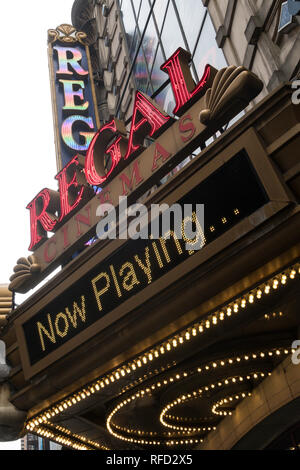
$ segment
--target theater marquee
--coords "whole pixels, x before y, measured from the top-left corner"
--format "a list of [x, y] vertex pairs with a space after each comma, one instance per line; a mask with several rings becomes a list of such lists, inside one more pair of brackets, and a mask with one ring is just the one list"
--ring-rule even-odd
[[[261, 91], [263, 84], [256, 75], [242, 67], [229, 67], [218, 71], [207, 64], [202, 78], [198, 84], [194, 83], [189, 66], [191, 58], [189, 53], [180, 48], [160, 67], [169, 76], [175, 99], [175, 107], [172, 118], [148, 96], [136, 91], [130, 130], [126, 131], [125, 123], [115, 118], [94, 133], [97, 119], [88, 49], [82, 42], [85, 36], [64, 25], [54, 30], [50, 30], [50, 61], [53, 67], [53, 85], [57, 138], [60, 158], [64, 165], [56, 176], [58, 191], [43, 189], [27, 206], [30, 212], [31, 239], [29, 249], [34, 253], [27, 258], [20, 258], [11, 277], [10, 289], [19, 292], [26, 292], [62, 263], [67, 264], [74, 255], [95, 232], [100, 217], [96, 215], [98, 206], [107, 202], [118, 208], [119, 196], [128, 196], [128, 203], [133, 203], [181, 161], [195, 151], [250, 103]], [[273, 213], [281, 210], [285, 195], [278, 187], [278, 180], [254, 132], [249, 130], [224, 151], [213, 164], [204, 164], [201, 154], [192, 162], [196, 170], [175, 190], [156, 200], [160, 203], [176, 204], [205, 204], [205, 230], [194, 211], [193, 221], [199, 239], [206, 249], [194, 252], [185, 250], [185, 219], [182, 225], [182, 240], [172, 231], [159, 239], [99, 241], [94, 247], [94, 256], [81, 257], [83, 267], [66, 276], [65, 281], [16, 320], [16, 329], [26, 377], [31, 377], [122, 317], [140, 303], [145, 301], [197, 266], [208, 253], [224, 249], [233, 235], [238, 238], [243, 232], [247, 217], [261, 210]], [[154, 141], [149, 147], [144, 146], [144, 140], [150, 136]], [[261, 169], [270, 166], [268, 180]], [[80, 128], [81, 124], [90, 126], [90, 133]], [[94, 186], [102, 190], [95, 195]], [[105, 165], [108, 155], [111, 164]], [[259, 216], [252, 224], [260, 223]]]
[[[249, 104], [262, 90], [263, 84], [257, 76], [243, 67], [232, 66], [218, 71], [209, 65], [205, 67], [204, 74], [198, 84], [194, 82], [190, 70], [191, 55], [180, 47], [160, 68], [169, 76], [175, 100], [174, 117], [170, 116], [149, 97], [140, 92], [136, 92], [130, 129], [127, 133], [125, 123], [115, 118], [93, 134], [80, 131], [79, 140], [84, 137], [86, 154], [72, 144], [65, 155], [67, 163], [56, 176], [58, 192], [45, 188], [27, 205], [30, 215], [31, 239], [29, 249], [34, 254], [26, 258], [20, 258], [10, 279], [12, 290], [23, 293], [34, 287], [58, 266], [70, 259], [76, 251], [82, 249], [87, 241], [95, 235], [96, 226], [100, 219], [96, 214], [99, 204], [110, 203], [117, 208], [120, 196], [128, 196], [128, 202], [133, 203], [164, 176], [205, 142]], [[84, 49], [88, 58], [88, 48], [79, 44], [75, 52], [74, 42], [81, 41], [84, 33], [74, 33], [74, 27], [64, 25], [49, 32], [51, 62], [55, 56], [57, 63], [53, 80], [56, 99], [60, 92], [60, 115], [65, 117], [63, 122], [58, 119], [56, 129], [60, 132], [58, 145], [76, 141], [72, 128], [72, 138], [67, 140], [64, 133], [66, 123], [75, 118], [80, 110], [80, 117], [76, 125], [90, 119], [93, 108], [86, 92], [90, 91], [94, 96], [91, 71], [87, 72], [84, 59]], [[148, 148], [144, 145], [146, 137], [151, 137], [154, 141]], [[96, 196], [91, 188], [96, 186], [102, 190]], [[110, 166], [104, 164], [109, 155]], [[63, 47], [61, 41], [68, 42]], [[47, 237], [51, 231], [54, 235]], [[65, 36], [61, 39], [62, 30]]]

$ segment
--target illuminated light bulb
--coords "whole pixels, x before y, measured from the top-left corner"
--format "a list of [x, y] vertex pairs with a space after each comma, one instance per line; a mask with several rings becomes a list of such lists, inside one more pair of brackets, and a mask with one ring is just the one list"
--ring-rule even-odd
[[279, 282], [276, 278], [273, 282], [273, 289], [276, 290], [278, 288]]
[[281, 282], [284, 286], [286, 284], [287, 280], [287, 276], [285, 275], [284, 274], [281, 278]]
[[147, 357], [144, 356], [142, 360], [144, 364], [147, 364]]
[[197, 331], [196, 328], [193, 328], [192, 331], [192, 335], [195, 336], [197, 335]]
[[142, 367], [142, 364], [140, 360], [137, 361], [137, 366], [140, 367]]
[[247, 302], [245, 298], [244, 297], [241, 301], [241, 307], [244, 308], [246, 307]]
[[256, 294], [257, 298], [260, 299], [261, 299], [262, 295], [262, 293], [261, 289], [258, 289], [257, 293]]
[[148, 358], [151, 362], [153, 359], [153, 355], [151, 352], [148, 356]]
[[125, 373], [124, 369], [120, 369], [122, 370], [120, 372], [123, 377], [124, 377], [126, 373]]
[[199, 325], [199, 332], [202, 333], [203, 333], [204, 329], [202, 325]]
[[248, 301], [249, 299], [249, 303], [252, 303], [250, 304], [254, 303], [254, 295], [252, 294], [250, 294], [249, 297]]
[[166, 348], [169, 352], [171, 349], [171, 345], [168, 343], [167, 342]]
[[271, 289], [269, 285], [266, 285], [265, 288], [265, 294], [269, 294], [270, 293], [270, 289]]
[[172, 342], [173, 347], [176, 348], [177, 346], [177, 341], [175, 338]]
[[223, 321], [225, 317], [225, 316], [224, 312], [220, 312], [220, 320]]
[[230, 317], [232, 313], [232, 309], [230, 308], [231, 307], [227, 308], [227, 316]]
[[276, 350], [276, 355], [280, 355], [281, 354], [280, 350]]
[[161, 347], [160, 350], [161, 354], [164, 354], [165, 352], [164, 347]]
[[297, 274], [295, 270], [293, 269], [290, 273], [290, 278], [293, 279], [295, 278], [296, 274]]
[[205, 324], [205, 326], [208, 330], [210, 327], [210, 322], [208, 319]]
[[188, 332], [186, 332], [185, 336], [186, 340], [190, 340], [190, 333]]
[[239, 306], [236, 302], [233, 307], [234, 312], [237, 313], [239, 309]]

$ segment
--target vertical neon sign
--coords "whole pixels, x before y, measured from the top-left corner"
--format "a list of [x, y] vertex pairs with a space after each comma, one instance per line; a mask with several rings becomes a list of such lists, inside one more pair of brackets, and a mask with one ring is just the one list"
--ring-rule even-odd
[[48, 30], [48, 50], [54, 123], [57, 165], [58, 172], [64, 167], [79, 153], [85, 155], [94, 136], [100, 126], [89, 51], [86, 41], [86, 35], [82, 32], [77, 32], [73, 26], [63, 24], [55, 30]]

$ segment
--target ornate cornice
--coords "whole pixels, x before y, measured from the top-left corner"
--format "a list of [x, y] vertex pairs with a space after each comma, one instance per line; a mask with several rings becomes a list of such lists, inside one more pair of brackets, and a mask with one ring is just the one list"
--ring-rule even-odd
[[68, 44], [79, 42], [84, 45], [87, 43], [87, 34], [82, 31], [78, 31], [71, 25], [66, 24], [62, 24], [55, 29], [48, 30], [48, 43], [53, 43], [59, 40], [61, 42]]

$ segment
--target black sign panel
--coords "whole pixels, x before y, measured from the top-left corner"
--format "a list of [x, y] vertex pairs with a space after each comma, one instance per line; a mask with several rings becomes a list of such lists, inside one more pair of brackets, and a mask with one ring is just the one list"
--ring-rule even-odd
[[[172, 236], [167, 240], [130, 240], [117, 252], [97, 266], [23, 325], [31, 366], [74, 337], [125, 301], [142, 290], [188, 258], [196, 252], [186, 251], [186, 241]], [[266, 193], [245, 151], [243, 151], [202, 182], [177, 203], [181, 204], [205, 204], [205, 244], [208, 244], [269, 201]]]

